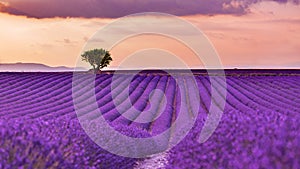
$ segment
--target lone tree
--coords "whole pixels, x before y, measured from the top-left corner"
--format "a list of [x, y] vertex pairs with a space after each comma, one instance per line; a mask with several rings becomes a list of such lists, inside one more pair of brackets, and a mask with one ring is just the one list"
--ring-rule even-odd
[[96, 72], [103, 68], [108, 66], [112, 60], [111, 53], [110, 55], [109, 51], [105, 50], [101, 48], [102, 49], [95, 49], [86, 51], [81, 55], [82, 57], [82, 61], [86, 61], [86, 62], [90, 63], [90, 64], [93, 68], [94, 72]]

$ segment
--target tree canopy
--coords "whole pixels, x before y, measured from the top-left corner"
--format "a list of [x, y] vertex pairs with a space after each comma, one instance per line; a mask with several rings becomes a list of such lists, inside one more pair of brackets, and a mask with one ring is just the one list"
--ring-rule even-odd
[[108, 66], [112, 60], [111, 54], [107, 50], [100, 48], [102, 49], [95, 49], [86, 51], [81, 55], [82, 57], [82, 61], [86, 61], [87, 62], [92, 66], [94, 71], [97, 71], [103, 68]]

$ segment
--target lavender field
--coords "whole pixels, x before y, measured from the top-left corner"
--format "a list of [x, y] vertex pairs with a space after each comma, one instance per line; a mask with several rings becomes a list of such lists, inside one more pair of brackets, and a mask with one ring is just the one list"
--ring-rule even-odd
[[[141, 159], [123, 157], [109, 153], [94, 143], [86, 134], [79, 123], [72, 98], [72, 81], [73, 73], [0, 73], [0, 168], [156, 168], [249, 168], [253, 169], [264, 168], [291, 168], [296, 169], [300, 168], [300, 72], [296, 70], [287, 71], [229, 70], [225, 72], [227, 86], [222, 86], [221, 79], [215, 78], [218, 85], [212, 86], [218, 91], [226, 89], [228, 95], [220, 96], [227, 100], [222, 118], [216, 130], [208, 140], [201, 144], [197, 141], [200, 132], [205, 122], [212, 101], [210, 79], [204, 71], [193, 71], [198, 87], [201, 100], [198, 117], [194, 126], [187, 136], [176, 146], [162, 155]], [[95, 81], [95, 94], [98, 107], [109, 124], [123, 134], [133, 137], [149, 137], [154, 136], [168, 129], [177, 116], [180, 102], [178, 87], [174, 79], [166, 74], [154, 71], [148, 71], [135, 76], [130, 85], [130, 98], [121, 98], [118, 106], [113, 104], [111, 90], [112, 72], [97, 74]], [[153, 89], [159, 89], [163, 91], [167, 99], [167, 104], [160, 117], [149, 123], [140, 123], [132, 122], [121, 115], [116, 108], [124, 103], [125, 99], [130, 99], [136, 109], [141, 111], [149, 109], [148, 98]], [[75, 94], [81, 99], [80, 104], [88, 113], [78, 115], [96, 118], [100, 116], [89, 106], [94, 100], [85, 98], [84, 89], [88, 82], [86, 74], [82, 73], [80, 82], [76, 83], [81, 90], [77, 90]], [[120, 84], [114, 87], [121, 97], [125, 86], [121, 84], [129, 75], [125, 73], [116, 80]], [[162, 108], [160, 103], [161, 96], [150, 95], [156, 99], [158, 103], [150, 107], [158, 110]], [[185, 105], [188, 112], [193, 106], [193, 101], [186, 96]], [[182, 74], [183, 83], [188, 89], [191, 77]], [[126, 113], [138, 118], [139, 115], [128, 106]]]

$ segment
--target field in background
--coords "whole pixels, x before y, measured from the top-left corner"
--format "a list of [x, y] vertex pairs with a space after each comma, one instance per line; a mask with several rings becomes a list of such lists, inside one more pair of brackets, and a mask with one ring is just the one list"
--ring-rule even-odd
[[[227, 87], [227, 96], [223, 96], [226, 100], [225, 110], [220, 124], [215, 132], [209, 140], [203, 144], [198, 144], [197, 139], [204, 123], [211, 103], [211, 90], [210, 81], [205, 70], [193, 70], [198, 87], [201, 102], [196, 123], [190, 133], [184, 140], [165, 155], [161, 165], [166, 168], [261, 168], [300, 168], [300, 96], [300, 70], [226, 70], [227, 86], [223, 86], [217, 81], [219, 85], [214, 86], [217, 91]], [[72, 98], [72, 73], [0, 73], [0, 168], [14, 168], [18, 166], [49, 167], [109, 168], [134, 168], [147, 159], [132, 159], [113, 155], [98, 147], [86, 136], [77, 119]], [[95, 84], [95, 94], [98, 106], [107, 121], [119, 131], [133, 137], [148, 137], [159, 134], [168, 128], [176, 118], [180, 101], [178, 88], [173, 78], [160, 71], [145, 71], [135, 76], [130, 87], [130, 98], [122, 97], [125, 91], [122, 83], [129, 75], [131, 71], [123, 71], [124, 74], [117, 79], [119, 85], [114, 88], [119, 94], [119, 105], [128, 98], [138, 110], [147, 110], [149, 106], [147, 99], [153, 89], [161, 89], [166, 95], [168, 102], [166, 107], [161, 116], [151, 123], [133, 123], [119, 114], [112, 101], [111, 90], [111, 82], [114, 72], [106, 72], [96, 75]], [[79, 73], [82, 80], [77, 84], [83, 89], [77, 91], [76, 95], [82, 98], [81, 104], [87, 113], [81, 115], [96, 118], [100, 115], [88, 106], [94, 101], [85, 97], [84, 89], [87, 84], [86, 73]], [[181, 76], [187, 91], [192, 79], [183, 72]], [[189, 111], [193, 106], [193, 101], [186, 95], [183, 106]], [[158, 104], [152, 105], [159, 110], [161, 97], [151, 95], [156, 98]], [[132, 109], [128, 108], [126, 113], [133, 113]], [[141, 114], [131, 114], [136, 118]], [[218, 76], [217, 70], [214, 75]]]

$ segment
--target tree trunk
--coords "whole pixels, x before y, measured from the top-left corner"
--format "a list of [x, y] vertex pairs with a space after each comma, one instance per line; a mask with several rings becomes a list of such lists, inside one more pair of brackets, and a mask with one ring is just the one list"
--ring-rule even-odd
[[95, 70], [95, 65], [92, 65], [93, 69], [91, 70], [95, 73], [96, 73]]
[[95, 70], [96, 73], [99, 73], [100, 71], [100, 65], [97, 65], [96, 69]]

